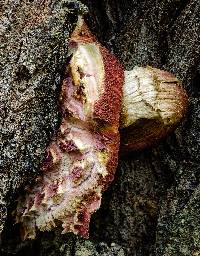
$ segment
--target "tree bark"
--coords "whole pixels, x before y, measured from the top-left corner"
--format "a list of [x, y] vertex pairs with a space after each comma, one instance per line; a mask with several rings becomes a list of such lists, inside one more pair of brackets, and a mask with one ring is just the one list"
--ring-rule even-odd
[[[2, 169], [0, 176], [0, 199], [2, 220], [1, 228], [7, 218], [2, 236], [1, 251], [3, 255], [109, 255], [163, 256], [200, 256], [200, 186], [199, 179], [200, 159], [199, 155], [200, 143], [200, 111], [198, 86], [200, 82], [200, 2], [196, 0], [189, 1], [163, 0], [158, 1], [98, 0], [71, 1], [41, 0], [31, 1], [18, 1], [6, 0], [2, 6], [1, 21], [2, 41], [1, 45], [3, 50], [1, 59], [2, 69], [1, 107], [2, 129], [1, 147]], [[104, 45], [119, 58], [125, 69], [130, 70], [136, 65], [141, 66], [149, 65], [170, 71], [181, 79], [190, 99], [188, 114], [182, 125], [169, 137], [155, 146], [142, 152], [135, 152], [125, 157], [121, 157], [115, 179], [110, 187], [104, 194], [100, 210], [93, 215], [90, 227], [90, 238], [86, 240], [71, 234], [61, 235], [60, 229], [50, 232], [40, 233], [35, 241], [20, 241], [18, 227], [13, 225], [11, 213], [15, 207], [13, 201], [16, 195], [23, 193], [23, 187], [38, 174], [40, 164], [44, 156], [44, 150], [59, 121], [57, 109], [57, 97], [67, 61], [67, 42], [76, 22], [78, 14], [86, 10], [82, 3], [88, 7], [87, 22], [91, 30]]]

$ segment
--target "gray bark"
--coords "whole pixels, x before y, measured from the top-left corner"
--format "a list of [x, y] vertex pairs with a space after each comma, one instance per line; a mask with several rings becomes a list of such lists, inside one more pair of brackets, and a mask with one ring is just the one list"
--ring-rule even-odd
[[199, 97], [200, 71], [200, 4], [199, 0], [185, 1], [165, 0], [157, 1], [137, 1], [87, 0], [81, 1], [89, 7], [87, 18], [87, 23], [99, 40], [103, 44], [118, 57], [126, 69], [130, 69], [137, 65], [152, 65], [172, 72], [181, 79], [190, 97], [190, 105], [187, 116], [183, 124], [169, 137], [155, 146], [142, 152], [135, 152], [125, 157], [121, 157], [115, 179], [111, 186], [104, 194], [101, 209], [93, 215], [90, 227], [90, 237], [88, 241], [70, 234], [61, 235], [59, 230], [39, 234], [37, 240], [24, 242], [20, 241], [17, 225], [13, 227], [11, 212], [14, 207], [13, 201], [16, 193], [20, 193], [28, 182], [36, 176], [44, 154], [44, 150], [51, 135], [59, 123], [56, 100], [63, 74], [63, 69], [66, 63], [67, 47], [67, 41], [76, 21], [77, 13], [84, 10], [78, 2], [60, 1], [9, 1], [3, 3], [3, 9], [1, 28], [3, 32], [3, 48], [1, 60], [2, 68], [2, 111], [2, 147], [1, 152], [3, 167], [1, 173], [0, 186], [1, 214], [5, 215], [8, 208], [8, 218], [2, 236], [1, 253], [5, 255], [127, 255], [145, 256], [149, 255], [164, 256], [195, 256], [200, 255], [200, 188], [199, 177], [200, 159], [199, 155], [200, 143], [200, 110]]
[[[57, 110], [57, 96], [59, 89], [59, 85], [63, 75], [67, 56], [67, 45], [69, 36], [73, 29], [77, 18], [77, 13], [78, 9], [70, 11], [65, 1], [33, 1], [17, 1], [7, 0], [2, 4], [1, 13], [1, 95], [0, 103], [1, 115], [1, 150], [0, 197], [1, 220], [5, 219], [9, 202], [13, 197], [18, 189], [30, 181], [38, 171], [39, 167], [44, 156], [44, 150], [48, 143], [49, 139], [56, 127], [59, 118]], [[3, 220], [0, 224], [0, 231], [3, 227]]]

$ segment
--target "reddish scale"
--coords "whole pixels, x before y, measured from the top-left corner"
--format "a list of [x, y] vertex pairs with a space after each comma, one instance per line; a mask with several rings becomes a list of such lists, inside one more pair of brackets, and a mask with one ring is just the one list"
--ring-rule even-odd
[[47, 195], [49, 198], [53, 197], [56, 193], [58, 188], [58, 184], [49, 184], [47, 190]]
[[75, 144], [72, 140], [66, 141], [68, 140], [63, 141], [65, 140], [60, 140], [59, 142], [59, 146], [62, 151], [67, 152], [77, 151], [79, 150]]
[[35, 195], [35, 198], [34, 203], [36, 207], [39, 207], [41, 204], [44, 197], [44, 194], [38, 193]]
[[86, 212], [83, 211], [81, 212], [79, 212], [77, 217], [79, 222], [82, 223], [88, 222], [89, 218], [89, 216], [87, 212], [85, 211]]
[[[62, 138], [65, 138], [65, 136], [67, 136], [70, 132], [71, 129], [63, 124], [61, 124], [62, 127], [62, 134], [61, 131], [60, 132]], [[60, 130], [61, 130], [61, 129]]]
[[53, 158], [49, 150], [47, 150], [46, 153], [45, 159], [42, 165], [41, 170], [45, 171], [50, 168], [53, 164]]
[[66, 108], [66, 107], [60, 110], [60, 111], [62, 115], [62, 118], [65, 119], [66, 119], [72, 116], [72, 113], [67, 109]]
[[74, 228], [77, 233], [81, 236], [85, 238], [88, 238], [89, 236], [89, 226], [87, 222], [86, 225], [74, 225]]
[[84, 91], [84, 87], [85, 86], [81, 85], [79, 86], [78, 87], [73, 96], [74, 96], [74, 98], [82, 102], [83, 104], [85, 95]]
[[72, 179], [74, 183], [77, 183], [79, 180], [80, 182], [80, 180], [83, 176], [84, 172], [83, 168], [79, 167], [75, 167], [71, 172], [70, 177]]
[[77, 217], [78, 221], [74, 226], [75, 231], [80, 235], [85, 238], [88, 238], [89, 234], [89, 223], [91, 215], [88, 211], [88, 209], [86, 208], [84, 209], [82, 209], [82, 211], [78, 213]]
[[61, 158], [61, 151], [60, 151], [58, 146], [57, 146], [56, 142], [53, 141], [51, 145], [50, 145], [46, 151], [46, 156], [44, 161], [41, 167], [41, 170], [44, 171], [48, 171], [54, 166], [60, 162]]
[[104, 93], [102, 94], [100, 99], [95, 103], [94, 110], [94, 115], [93, 113], [94, 118], [98, 118], [103, 121], [107, 122], [108, 124], [112, 124], [112, 126], [116, 127], [116, 132], [119, 126], [120, 111], [121, 105], [122, 87], [124, 80], [124, 73], [123, 68], [116, 58], [112, 55], [109, 53], [107, 49], [101, 46], [99, 46], [101, 54], [102, 54], [105, 72], [105, 77], [103, 82], [104, 84], [103, 89], [104, 87]]

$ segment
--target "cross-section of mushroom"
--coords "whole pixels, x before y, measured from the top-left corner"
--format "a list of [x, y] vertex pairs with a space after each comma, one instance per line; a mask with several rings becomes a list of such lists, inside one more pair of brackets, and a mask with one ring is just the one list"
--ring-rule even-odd
[[71, 58], [66, 70], [66, 74], [62, 86], [59, 102], [62, 117], [62, 121], [60, 127], [49, 146], [46, 153], [46, 158], [41, 168], [41, 174], [32, 186], [27, 188], [25, 195], [18, 199], [17, 213], [16, 222], [22, 223], [23, 234], [23, 238], [35, 238], [37, 230], [43, 231], [51, 229], [61, 224], [63, 228], [63, 233], [70, 232], [87, 237], [91, 214], [97, 210], [100, 206], [102, 193], [113, 179], [118, 159], [119, 135], [118, 131], [123, 80], [124, 73], [122, 68], [115, 57], [110, 54], [107, 50], [98, 43], [81, 19], [71, 38], [70, 45], [70, 54]]

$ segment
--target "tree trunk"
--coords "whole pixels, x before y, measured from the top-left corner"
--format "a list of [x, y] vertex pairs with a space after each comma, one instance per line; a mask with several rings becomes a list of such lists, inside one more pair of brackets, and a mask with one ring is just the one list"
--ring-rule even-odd
[[[91, 255], [182, 256], [200, 256], [200, 188], [199, 177], [200, 159], [199, 155], [200, 143], [200, 111], [198, 86], [200, 82], [200, 0], [137, 1], [119, 0], [84, 0], [81, 5], [80, 1], [54, 0], [37, 0], [33, 1], [23, 0], [5, 0], [1, 9], [1, 22], [0, 27], [2, 34], [1, 51], [2, 78], [0, 115], [2, 120], [1, 157], [2, 169], [0, 173], [0, 201], [1, 229], [6, 219], [1, 242], [1, 255]], [[64, 70], [67, 60], [67, 43], [77, 19], [77, 15], [85, 11], [84, 3], [88, 7], [87, 22], [91, 30], [104, 45], [119, 58], [125, 69], [130, 70], [136, 65], [141, 66], [149, 65], [170, 71], [181, 79], [190, 99], [188, 114], [184, 122], [171, 136], [150, 149], [132, 153], [125, 157], [120, 157], [118, 169], [112, 185], [104, 194], [100, 210], [93, 215], [90, 226], [90, 238], [86, 240], [71, 234], [61, 235], [60, 229], [50, 232], [40, 233], [35, 241], [20, 241], [18, 227], [13, 225], [12, 211], [15, 207], [14, 199], [23, 191], [23, 187], [37, 175], [41, 161], [44, 157], [44, 150], [53, 132], [58, 125], [57, 97], [64, 74]]]

